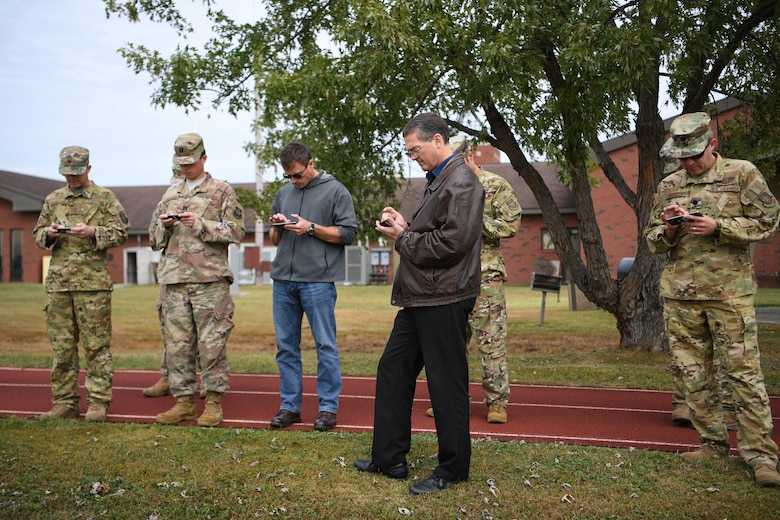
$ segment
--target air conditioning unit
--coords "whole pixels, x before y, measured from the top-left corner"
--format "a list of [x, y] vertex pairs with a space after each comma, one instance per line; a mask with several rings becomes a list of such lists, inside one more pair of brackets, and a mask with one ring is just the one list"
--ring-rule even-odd
[[370, 254], [368, 250], [361, 246], [345, 246], [346, 266], [346, 275], [343, 285], [367, 285], [371, 268], [370, 263]]

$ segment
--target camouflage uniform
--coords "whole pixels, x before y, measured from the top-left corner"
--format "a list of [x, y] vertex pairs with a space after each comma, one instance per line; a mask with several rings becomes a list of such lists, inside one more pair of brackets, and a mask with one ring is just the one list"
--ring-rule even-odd
[[[756, 290], [750, 244], [768, 237], [774, 232], [780, 217], [780, 207], [759, 171], [750, 162], [723, 158], [713, 151], [715, 159], [713, 166], [696, 177], [681, 169], [660, 181], [646, 232], [647, 242], [651, 251], [658, 254], [669, 253], [669, 259], [661, 278], [661, 294], [665, 299], [665, 319], [675, 373], [681, 377], [693, 424], [699, 433], [702, 448], [718, 453], [728, 453], [729, 445], [715, 378], [714, 357], [718, 357], [731, 389], [738, 424], [737, 441], [741, 456], [754, 468], [763, 464], [776, 467], [779, 449], [771, 438], [772, 426], [771, 411], [761, 369], [753, 296]], [[718, 229], [713, 235], [694, 236], [686, 226], [681, 225], [672, 241], [664, 235], [663, 208], [675, 203], [691, 212], [698, 210], [717, 221]], [[682, 128], [678, 157], [694, 159], [696, 153], [686, 149], [686, 141], [703, 136], [685, 135], [691, 128]]]
[[[715, 375], [721, 398], [724, 414], [733, 418], [735, 414], [731, 394], [730, 387], [727, 379], [723, 374], [716, 354], [713, 362], [715, 369]], [[659, 152], [661, 158], [663, 163], [663, 174], [666, 176], [680, 169], [681, 165], [679, 159], [672, 156], [673, 139], [669, 138], [664, 144]], [[672, 404], [675, 409], [679, 406], [683, 405], [687, 408], [684, 393], [684, 388], [681, 376], [677, 371], [672, 370], [673, 380], [673, 386], [672, 393], [673, 399]]]
[[[232, 316], [234, 307], [229, 288], [233, 275], [228, 264], [228, 246], [232, 243], [239, 243], [245, 234], [243, 219], [244, 213], [231, 186], [225, 182], [216, 180], [209, 173], [203, 182], [191, 191], [184, 182], [176, 183], [168, 189], [156, 208], [149, 227], [150, 245], [153, 250], [163, 250], [158, 268], [158, 282], [166, 286], [161, 290], [158, 311], [160, 315], [171, 394], [175, 397], [195, 394], [198, 355], [202, 366], [201, 384], [204, 389], [222, 394], [228, 389], [229, 368], [226, 356], [227, 341], [233, 326]], [[178, 221], [167, 229], [159, 218], [160, 214], [192, 212], [197, 215], [195, 226], [189, 228]]]
[[[113, 288], [107, 264], [107, 249], [122, 245], [128, 237], [128, 220], [124, 209], [111, 191], [91, 183], [82, 189], [72, 190], [69, 185], [59, 189], [47, 196], [33, 232], [36, 243], [42, 249], [51, 249], [52, 257], [45, 283], [47, 298], [45, 320], [54, 355], [51, 377], [53, 403], [78, 409], [79, 397], [77, 393], [79, 365], [78, 342], [83, 346], [86, 370], [85, 386], [88, 394], [87, 401], [108, 404], [112, 401], [113, 364], [110, 348], [111, 338], [111, 292]], [[82, 222], [94, 228], [95, 237], [84, 238], [63, 234], [54, 239], [47, 237], [49, 225], [74, 226]]]
[[504, 283], [507, 279], [506, 270], [500, 247], [500, 239], [515, 236], [519, 229], [522, 210], [510, 184], [502, 177], [480, 168], [478, 178], [485, 191], [481, 251], [481, 290], [474, 307], [469, 316], [469, 337], [473, 331], [481, 356], [483, 388], [486, 396], [484, 401], [488, 406], [495, 402], [507, 405], [510, 387], [506, 359], [507, 316]]

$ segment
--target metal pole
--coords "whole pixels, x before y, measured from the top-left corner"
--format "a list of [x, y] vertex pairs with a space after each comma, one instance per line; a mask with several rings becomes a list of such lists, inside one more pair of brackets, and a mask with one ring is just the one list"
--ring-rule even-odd
[[547, 292], [543, 291], [542, 303], [541, 307], [540, 322], [540, 326], [542, 323], [543, 325], [546, 300], [546, 296]]

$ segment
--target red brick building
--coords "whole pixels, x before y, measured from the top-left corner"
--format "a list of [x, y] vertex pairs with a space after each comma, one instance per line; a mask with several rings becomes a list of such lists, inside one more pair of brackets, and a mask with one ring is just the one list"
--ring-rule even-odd
[[[44, 200], [48, 194], [65, 185], [65, 181], [58, 181], [0, 170], [0, 282], [42, 283], [45, 265], [44, 258], [50, 256], [50, 251], [40, 249], [35, 242], [32, 233]], [[159, 255], [149, 249], [148, 228], [152, 214], [168, 185], [155, 186], [127, 187], [108, 187], [116, 194], [126, 211], [130, 222], [128, 239], [122, 247], [108, 249], [108, 263], [112, 281], [117, 284], [154, 283], [154, 265]], [[245, 223], [247, 232], [244, 240], [244, 244], [254, 245], [254, 213], [247, 212]], [[237, 186], [253, 189], [253, 184], [238, 184]]]
[[[0, 283], [15, 282], [41, 283], [43, 277], [44, 259], [50, 253], [37, 248], [31, 233], [46, 195], [62, 186], [63, 182], [9, 172], [0, 171]], [[520, 232], [513, 238], [502, 241], [502, 249], [508, 270], [509, 284], [527, 285], [538, 262], [558, 261], [538, 205], [526, 184], [508, 163], [501, 163], [499, 151], [487, 145], [477, 148], [477, 161], [487, 170], [500, 175], [511, 183], [523, 209]], [[147, 228], [154, 209], [167, 187], [167, 185], [138, 187], [111, 187], [127, 211], [131, 226], [128, 240], [123, 247], [109, 250], [109, 266], [114, 283], [154, 283], [154, 267], [159, 254], [151, 251], [148, 245]], [[621, 259], [636, 256], [638, 234], [636, 218], [600, 170], [592, 173], [599, 182], [592, 195], [605, 250], [615, 277]], [[256, 245], [254, 214], [247, 212], [246, 225], [247, 233], [239, 250], [236, 277], [246, 276], [242, 283], [262, 283], [268, 276], [271, 255], [265, 253], [261, 259]], [[780, 232], [756, 245], [754, 255], [757, 279], [761, 287], [780, 287]], [[535, 163], [536, 167], [545, 180], [575, 242], [579, 242], [577, 221], [573, 194], [558, 180], [555, 166], [548, 163]], [[632, 133], [603, 143], [613, 160], [623, 174], [629, 186], [635, 190], [638, 174], [636, 138]], [[426, 182], [424, 178], [413, 178], [404, 183], [398, 193], [402, 213], [407, 216], [412, 213]], [[348, 254], [347, 272], [366, 270], [366, 259], [375, 256], [385, 261], [393, 248], [383, 248], [368, 256], [355, 246]], [[727, 98], [717, 103], [718, 117], [716, 123], [732, 118], [740, 106]], [[382, 276], [362, 276], [364, 282], [390, 282], [393, 266], [382, 266]], [[780, 181], [776, 178], [769, 182], [775, 195], [780, 194]], [[275, 251], [272, 245], [263, 243], [266, 253]], [[250, 184], [236, 184], [252, 191], [255, 187]], [[561, 273], [566, 277], [566, 266], [561, 266]], [[244, 268], [260, 267], [259, 272]], [[666, 121], [667, 128], [673, 122], [671, 118]]]
[[[501, 163], [499, 151], [489, 146], [479, 146], [474, 160], [487, 170], [502, 176], [510, 182], [523, 209], [520, 231], [514, 238], [502, 240], [502, 252], [507, 266], [508, 284], [529, 285], [537, 261], [558, 261], [540, 210], [527, 185], [509, 163]], [[613, 186], [606, 178], [602, 169], [591, 173], [599, 182], [591, 194], [608, 261], [616, 278], [621, 259], [635, 257], [639, 237], [636, 218]], [[761, 287], [780, 287], [780, 231], [774, 236], [755, 245], [754, 254], [757, 281]], [[545, 180], [571, 234], [573, 241], [578, 242], [578, 225], [573, 194], [558, 180], [555, 166], [548, 163], [534, 163], [536, 168]], [[604, 146], [631, 189], [636, 190], [638, 175], [636, 136], [632, 133], [605, 142]], [[399, 194], [405, 216], [412, 213], [426, 179], [412, 179]], [[716, 132], [725, 120], [733, 119], [743, 105], [728, 97], [715, 105], [718, 115], [713, 121]], [[780, 180], [777, 176], [768, 182], [774, 194], [780, 196]], [[665, 120], [667, 130], [675, 118]], [[561, 273], [566, 280], [566, 266], [562, 265]]]

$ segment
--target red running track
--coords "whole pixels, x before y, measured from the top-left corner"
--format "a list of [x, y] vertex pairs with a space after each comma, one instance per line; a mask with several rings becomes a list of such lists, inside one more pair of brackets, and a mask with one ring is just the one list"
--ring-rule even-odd
[[[693, 428], [675, 426], [671, 421], [671, 393], [656, 391], [512, 384], [507, 424], [489, 424], [485, 421], [486, 407], [477, 401], [472, 404], [471, 427], [472, 436], [515, 441], [546, 442], [673, 451], [689, 451], [698, 447], [698, 435]], [[230, 390], [223, 398], [224, 427], [266, 428], [280, 405], [278, 375], [254, 374], [231, 374]], [[51, 396], [48, 369], [0, 367], [0, 416], [34, 417], [51, 408]], [[143, 396], [142, 389], [153, 384], [160, 377], [156, 371], [116, 370], [114, 381], [114, 401], [109, 409], [108, 420], [118, 422], [153, 423], [157, 414], [170, 408], [174, 402], [173, 397], [148, 398]], [[375, 379], [371, 377], [344, 377], [336, 430], [371, 433], [372, 429]], [[435, 432], [434, 420], [424, 414], [429, 405], [427, 384], [420, 380], [413, 410], [412, 424], [414, 433]], [[317, 413], [317, 401], [314, 376], [304, 376], [303, 423], [294, 425], [289, 429], [310, 430]], [[774, 395], [770, 400], [775, 424], [780, 416], [780, 397]], [[471, 383], [471, 393], [476, 401], [483, 395], [480, 383]], [[83, 387], [84, 370], [80, 374], [80, 395], [84, 398], [86, 393]], [[732, 451], [736, 454], [735, 432], [730, 432]], [[772, 437], [780, 446], [780, 432], [776, 428]], [[86, 402], [81, 399], [81, 414], [85, 414]], [[198, 412], [202, 411], [204, 403], [197, 399]], [[194, 421], [183, 424], [195, 425]]]

